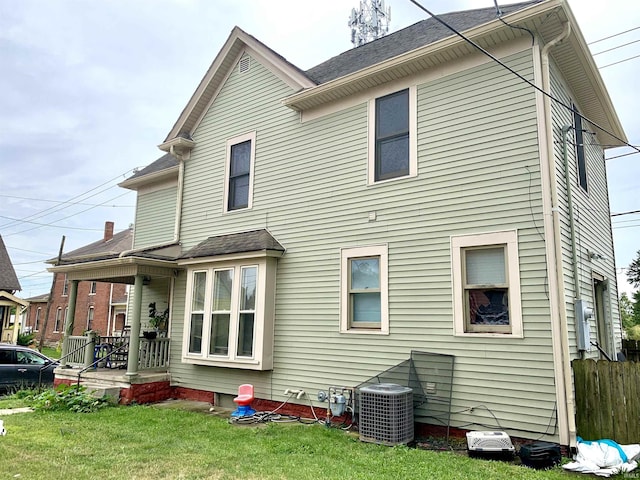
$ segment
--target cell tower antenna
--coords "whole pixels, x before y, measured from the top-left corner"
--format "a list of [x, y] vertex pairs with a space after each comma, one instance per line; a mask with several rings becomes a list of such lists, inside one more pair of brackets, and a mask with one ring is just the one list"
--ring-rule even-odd
[[351, 27], [351, 40], [354, 46], [357, 47], [381, 37], [388, 33], [391, 14], [390, 6], [385, 9], [384, 0], [361, 0], [358, 11], [353, 7], [347, 24]]

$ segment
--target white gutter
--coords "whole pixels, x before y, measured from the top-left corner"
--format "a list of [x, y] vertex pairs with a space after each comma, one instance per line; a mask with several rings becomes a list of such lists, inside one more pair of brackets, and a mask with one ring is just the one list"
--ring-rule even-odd
[[[574, 447], [576, 442], [575, 407], [570, 359], [565, 292], [562, 264], [562, 242], [553, 139], [553, 118], [551, 100], [546, 94], [542, 97], [545, 144], [547, 149], [540, 154], [546, 156], [546, 162], [542, 161], [543, 173], [542, 177], [543, 185], [551, 195], [551, 204], [546, 203], [546, 208], [544, 214], [545, 232], [553, 232], [553, 241], [549, 242], [545, 233], [547, 268], [549, 272], [549, 293], [555, 378], [556, 383], [557, 413], [560, 443]], [[542, 88], [544, 92], [551, 93], [549, 52], [557, 44], [569, 37], [571, 30], [570, 22], [566, 22], [563, 31], [560, 35], [543, 46], [540, 56]]]

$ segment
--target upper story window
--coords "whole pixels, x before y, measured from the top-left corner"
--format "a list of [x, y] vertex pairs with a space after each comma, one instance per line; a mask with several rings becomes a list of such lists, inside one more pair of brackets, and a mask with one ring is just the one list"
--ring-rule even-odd
[[251, 132], [246, 134], [227, 140], [225, 186], [225, 211], [230, 211], [251, 208], [252, 204], [253, 177], [255, 150], [255, 142], [256, 132]]
[[578, 178], [578, 182], [581, 188], [586, 192], [587, 190], [587, 170], [584, 143], [584, 134], [582, 122], [582, 118], [579, 114], [577, 107], [573, 104], [574, 129], [575, 131], [575, 147]]
[[97, 290], [97, 282], [93, 281], [90, 284], [90, 288], [89, 295], [95, 295]]
[[186, 333], [183, 346], [183, 360], [187, 363], [259, 370], [272, 369], [273, 332], [273, 310], [275, 291], [275, 271], [276, 259], [268, 257], [214, 263], [204, 267], [195, 267], [188, 272], [187, 289], [188, 305], [185, 322]]
[[369, 104], [369, 118], [370, 122], [369, 143], [369, 184], [399, 178], [417, 175], [417, 155], [416, 126], [417, 122], [416, 99], [416, 86], [409, 88], [371, 100]]
[[517, 236], [517, 231], [506, 231], [472, 235], [456, 236], [451, 238], [452, 254], [452, 266], [454, 297], [454, 329], [456, 335], [475, 334], [508, 334], [522, 337], [522, 323]]
[[341, 250], [341, 303], [340, 332], [345, 333], [369, 333], [388, 334], [389, 330], [388, 311], [388, 280], [387, 273], [388, 257], [386, 245], [351, 248], [345, 248]]
[[68, 294], [68, 290], [69, 284], [67, 276], [65, 273], [64, 278], [62, 293], [62, 296], [67, 296]]
[[38, 332], [39, 328], [41, 313], [41, 307], [38, 307], [36, 311], [35, 319], [33, 329]]

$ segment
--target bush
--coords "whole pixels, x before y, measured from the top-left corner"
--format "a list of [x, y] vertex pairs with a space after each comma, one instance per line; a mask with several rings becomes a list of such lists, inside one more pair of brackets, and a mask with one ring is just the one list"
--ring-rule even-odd
[[33, 344], [34, 342], [35, 334], [33, 333], [19, 333], [17, 339], [17, 344], [21, 346], [29, 346]]
[[49, 389], [33, 397], [33, 407], [35, 410], [56, 411], [70, 411], [80, 413], [88, 413], [96, 411], [108, 405], [108, 401], [105, 399], [96, 398], [86, 391], [86, 387], [75, 385], [66, 385], [62, 384], [53, 389]]

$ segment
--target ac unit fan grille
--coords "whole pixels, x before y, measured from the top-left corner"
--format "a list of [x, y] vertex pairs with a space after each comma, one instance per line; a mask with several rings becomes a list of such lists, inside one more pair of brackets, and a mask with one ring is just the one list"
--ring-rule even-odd
[[361, 388], [359, 392], [360, 409], [359, 426], [361, 441], [376, 443], [392, 446], [411, 442], [414, 438], [414, 423], [412, 389], [394, 384], [379, 384]]

